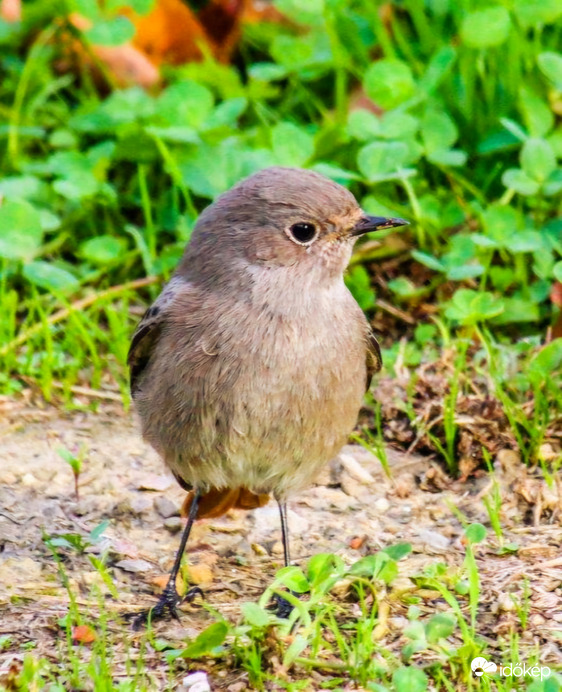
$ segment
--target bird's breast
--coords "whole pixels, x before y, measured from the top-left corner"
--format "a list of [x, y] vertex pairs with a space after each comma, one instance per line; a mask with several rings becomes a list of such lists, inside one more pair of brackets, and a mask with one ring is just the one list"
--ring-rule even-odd
[[307, 484], [321, 466], [337, 452], [354, 426], [363, 396], [366, 377], [365, 340], [365, 318], [349, 294], [342, 293], [311, 301], [311, 309], [305, 310], [306, 303], [293, 311], [280, 311], [262, 303], [232, 323], [232, 334], [225, 338], [224, 345], [236, 346], [236, 365], [238, 372], [235, 403], [228, 437], [228, 449], [232, 459], [240, 460], [246, 470], [253, 469], [257, 478], [263, 476], [261, 486], [256, 479], [253, 488], [268, 490], [267, 478], [273, 475], [300, 486]]

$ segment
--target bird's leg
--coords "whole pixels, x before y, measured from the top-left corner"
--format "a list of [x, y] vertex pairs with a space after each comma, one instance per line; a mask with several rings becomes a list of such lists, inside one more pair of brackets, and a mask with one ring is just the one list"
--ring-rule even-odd
[[[277, 499], [279, 509], [280, 517], [282, 538], [284, 554], [284, 561], [285, 567], [289, 566], [290, 562], [289, 535], [287, 515], [287, 507], [286, 502], [282, 502]], [[277, 594], [275, 601], [276, 603], [276, 613], [279, 618], [287, 618], [290, 614], [293, 608], [293, 606], [285, 599]]]
[[278, 501], [278, 505], [279, 509], [281, 526], [282, 538], [284, 554], [284, 559], [285, 567], [289, 566], [290, 562], [289, 535], [288, 528], [287, 511], [287, 507], [286, 502], [282, 502]]
[[186, 526], [183, 532], [178, 551], [166, 586], [155, 606], [138, 614], [133, 621], [133, 627], [137, 629], [149, 620], [155, 620], [163, 617], [167, 611], [170, 615], [179, 620], [177, 609], [177, 605], [183, 600], [192, 601], [196, 595], [204, 595], [199, 587], [192, 587], [183, 598], [177, 593], [176, 580], [179, 572], [184, 551], [194, 522], [196, 518], [198, 509], [201, 492], [197, 489], [193, 497], [189, 512]]

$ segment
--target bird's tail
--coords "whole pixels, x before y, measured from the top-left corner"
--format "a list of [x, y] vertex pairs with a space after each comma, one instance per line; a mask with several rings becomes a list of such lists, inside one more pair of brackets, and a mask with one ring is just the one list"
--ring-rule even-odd
[[[231, 509], [240, 509], [249, 510], [264, 506], [270, 499], [269, 495], [265, 494], [257, 494], [252, 492], [246, 488], [243, 487], [235, 489], [211, 489], [200, 497], [197, 515], [197, 519], [206, 518], [215, 518], [221, 516]], [[190, 491], [184, 500], [181, 511], [181, 515], [185, 518], [188, 514], [194, 497], [194, 492]]]

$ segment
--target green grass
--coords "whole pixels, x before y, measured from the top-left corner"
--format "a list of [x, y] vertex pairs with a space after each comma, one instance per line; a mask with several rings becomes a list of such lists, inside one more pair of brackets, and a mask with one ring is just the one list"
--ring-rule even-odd
[[[58, 621], [57, 654], [48, 660], [26, 652], [16, 689], [81, 689], [92, 682], [97, 690], [153, 690], [158, 676], [160, 689], [174, 689], [188, 670], [208, 670], [213, 680], [221, 670], [225, 679], [234, 671], [245, 671], [250, 689], [310, 689], [310, 676], [314, 671], [316, 689], [343, 690], [350, 681], [366, 690], [406, 692], [434, 688], [440, 690], [525, 690], [529, 692], [554, 692], [562, 688], [562, 680], [552, 669], [548, 682], [500, 672], [478, 680], [471, 671], [470, 662], [481, 655], [511, 668], [524, 660], [528, 669], [540, 664], [537, 650], [519, 644], [525, 632], [529, 607], [529, 591], [515, 605], [517, 620], [511, 634], [495, 642], [479, 634], [477, 615], [481, 597], [480, 582], [475, 555], [478, 543], [487, 540], [484, 526], [474, 523], [466, 527], [465, 563], [455, 570], [443, 563], [435, 563], [400, 584], [400, 561], [411, 552], [410, 544], [397, 544], [348, 564], [335, 554], [315, 554], [304, 567], [282, 568], [257, 602], [242, 603], [240, 617], [228, 620], [208, 606], [210, 624], [194, 638], [179, 642], [156, 637], [151, 628], [137, 636], [116, 619], [116, 611], [109, 607], [108, 597], [118, 597], [106, 564], [107, 555], [87, 557], [101, 579], [80, 602], [72, 586], [66, 565], [69, 558], [85, 560], [84, 549], [98, 541], [105, 527], [101, 525], [86, 539], [74, 535], [43, 537], [58, 566], [59, 578], [68, 595], [68, 613]], [[282, 595], [295, 606], [288, 619], [280, 619], [267, 607], [275, 594]], [[95, 634], [95, 641], [81, 645], [76, 640], [76, 627], [84, 627]], [[404, 625], [391, 625], [388, 617], [401, 613]], [[437, 612], [425, 604], [426, 599], [439, 604]], [[162, 688], [163, 670], [169, 682]], [[7, 640], [0, 644], [6, 649], [11, 643]]]
[[[506, 392], [495, 350], [507, 353], [520, 337], [538, 345], [548, 326], [559, 320], [560, 309], [548, 298], [555, 281], [562, 278], [559, 195], [562, 185], [562, 132], [553, 111], [559, 87], [555, 69], [562, 57], [555, 52], [560, 33], [559, 10], [515, 3], [512, 13], [500, 6], [436, 5], [423, 12], [416, 2], [388, 6], [388, 22], [368, 2], [346, 2], [306, 9], [286, 0], [277, 3], [298, 25], [249, 25], [241, 49], [243, 65], [238, 68], [207, 61], [168, 71], [169, 85], [155, 97], [138, 88], [114, 89], [102, 98], [83, 74], [55, 75], [56, 39], [61, 33], [60, 4], [39, 0], [27, 4], [23, 25], [3, 25], [5, 78], [0, 89], [0, 111], [7, 117], [0, 142], [2, 223], [0, 301], [3, 308], [0, 382], [5, 393], [17, 392], [29, 380], [37, 384], [44, 396], [74, 406], [84, 405], [73, 387], [85, 385], [99, 392], [120, 393], [128, 405], [125, 360], [129, 337], [135, 321], [129, 305], [152, 298], [177, 262], [199, 210], [238, 179], [268, 164], [313, 167], [350, 187], [368, 212], [400, 214], [414, 222], [402, 236], [372, 236], [380, 245], [360, 245], [347, 280], [367, 313], [390, 304], [416, 314], [420, 300], [435, 303], [439, 327], [420, 349], [412, 332], [406, 346], [407, 366], [437, 357], [448, 341], [479, 340], [488, 353], [487, 365], [526, 459], [534, 460], [553, 407], [540, 400], [528, 424], [516, 409], [542, 389], [528, 383]], [[434, 437], [435, 446], [453, 472], [457, 466], [454, 409], [464, 363], [460, 362], [445, 400], [444, 438]], [[397, 267], [383, 289], [372, 289], [372, 263], [395, 257]], [[359, 88], [386, 112], [381, 116], [349, 107]], [[390, 373], [396, 352], [386, 340], [385, 361]], [[560, 381], [560, 358], [553, 358], [553, 392]], [[93, 16], [93, 22], [114, 21], [114, 15]]]
[[[124, 357], [133, 320], [128, 317], [130, 299], [155, 297], [158, 279], [142, 292], [129, 282], [148, 276], [164, 280], [176, 264], [199, 210], [241, 177], [269, 164], [312, 167], [351, 187], [368, 212], [402, 214], [413, 221], [399, 248], [383, 238], [376, 254], [363, 255], [361, 246], [348, 283], [369, 313], [379, 304], [364, 267], [378, 258], [397, 256], [398, 268], [381, 297], [408, 312], [424, 297], [436, 304], [453, 340], [465, 325], [487, 325], [491, 340], [506, 348], [516, 337], [541, 335], [560, 313], [548, 296], [554, 281], [562, 278], [559, 201], [562, 184], [562, 131], [554, 113], [559, 86], [560, 9], [515, 2], [511, 13], [500, 5], [434, 4], [424, 11], [417, 2], [387, 5], [389, 16], [383, 22], [375, 3], [352, 1], [304, 8], [289, 0], [276, 3], [298, 26], [269, 25], [247, 26], [240, 69], [207, 61], [168, 71], [170, 84], [156, 97], [135, 88], [115, 90], [102, 98], [83, 74], [54, 74], [62, 3], [37, 0], [27, 3], [23, 25], [2, 25], [4, 79], [0, 91], [0, 110], [7, 120], [0, 139], [2, 222], [0, 302], [7, 317], [2, 326], [2, 380], [8, 393], [21, 387], [20, 375], [36, 381], [47, 399], [62, 390], [63, 400], [72, 405], [72, 385], [85, 383], [98, 390], [105, 372], [126, 399]], [[451, 418], [455, 400], [454, 379], [447, 409], [446, 440], [442, 452], [450, 468], [455, 469], [455, 431]], [[359, 88], [386, 112], [380, 117], [367, 110], [349, 108]], [[122, 27], [111, 13], [97, 16], [92, 2], [92, 21], [110, 23], [118, 41]], [[427, 267], [424, 284], [409, 278], [412, 262]], [[444, 344], [437, 334], [432, 342], [439, 350]]]

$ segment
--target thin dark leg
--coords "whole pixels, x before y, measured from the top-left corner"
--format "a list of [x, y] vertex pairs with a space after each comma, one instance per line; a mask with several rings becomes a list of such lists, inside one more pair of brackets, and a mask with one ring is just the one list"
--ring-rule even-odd
[[288, 530], [287, 507], [286, 502], [282, 502], [278, 501], [278, 505], [279, 509], [281, 525], [283, 547], [284, 553], [284, 558], [285, 566], [289, 566], [290, 562], [289, 534]]
[[[286, 567], [290, 565], [289, 532], [288, 528], [287, 509], [286, 502], [282, 502], [277, 500], [279, 509], [281, 525], [282, 538], [284, 554], [284, 562]], [[275, 599], [277, 616], [281, 618], [288, 618], [294, 607], [282, 596], [277, 595]]]
[[196, 518], [201, 494], [199, 490], [195, 492], [195, 493], [191, 504], [186, 526], [184, 530], [176, 556], [174, 564], [171, 571], [167, 587], [171, 584], [175, 590], [176, 579], [179, 572], [184, 551], [194, 522]]
[[[167, 612], [174, 617], [179, 620], [177, 612], [177, 605], [182, 601], [182, 597], [177, 593], [176, 582], [177, 576], [179, 572], [184, 551], [194, 522], [196, 518], [201, 494], [200, 491], [196, 491], [191, 504], [186, 526], [183, 532], [179, 547], [167, 584], [156, 605], [152, 608], [139, 614], [133, 621], [134, 628], [137, 629], [148, 620], [153, 620], [161, 618]], [[188, 600], [192, 600], [198, 594], [202, 595], [202, 591], [197, 586], [188, 591], [185, 597]]]

